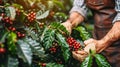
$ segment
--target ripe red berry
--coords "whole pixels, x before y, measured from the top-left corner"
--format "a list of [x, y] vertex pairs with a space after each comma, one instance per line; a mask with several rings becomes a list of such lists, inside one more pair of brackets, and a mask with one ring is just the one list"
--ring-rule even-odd
[[4, 17], [6, 15], [3, 13], [1, 13], [1, 16]]
[[6, 53], [5, 52], [5, 48], [0, 48], [0, 54]]
[[46, 63], [42, 63], [41, 66], [44, 67], [46, 66]]
[[15, 31], [17, 29], [13, 27], [12, 30], [13, 31]]

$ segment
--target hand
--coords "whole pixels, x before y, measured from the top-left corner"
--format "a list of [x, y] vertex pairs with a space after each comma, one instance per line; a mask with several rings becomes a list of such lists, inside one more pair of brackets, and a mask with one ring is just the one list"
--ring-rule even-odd
[[68, 21], [64, 22], [62, 24], [71, 35], [72, 28], [72, 24]]
[[79, 61], [82, 62], [88, 55], [88, 53], [84, 51], [73, 51], [72, 54], [73, 54], [73, 58], [74, 58]]
[[95, 50], [96, 50], [97, 54], [98, 53], [102, 52], [106, 47], [107, 49], [107, 44], [103, 41], [105, 40], [97, 40], [90, 38], [92, 39], [89, 39], [85, 41], [84, 42], [86, 46], [84, 49], [86, 52], [89, 52], [90, 49]]

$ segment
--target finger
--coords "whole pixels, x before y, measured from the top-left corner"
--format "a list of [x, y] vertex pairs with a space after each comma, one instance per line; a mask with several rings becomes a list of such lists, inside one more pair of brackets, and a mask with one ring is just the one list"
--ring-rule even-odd
[[83, 51], [77, 51], [74, 53], [79, 54], [83, 55], [88, 53], [86, 52], [82, 50]]
[[84, 41], [84, 43], [86, 46], [90, 43], [91, 43], [95, 40], [92, 38], [89, 39]]
[[85, 50], [88, 54], [90, 50], [96, 50], [95, 44], [93, 43], [89, 44], [84, 48], [84, 52]]
[[78, 54], [77, 54], [74, 52], [72, 52], [73, 58], [78, 59]]

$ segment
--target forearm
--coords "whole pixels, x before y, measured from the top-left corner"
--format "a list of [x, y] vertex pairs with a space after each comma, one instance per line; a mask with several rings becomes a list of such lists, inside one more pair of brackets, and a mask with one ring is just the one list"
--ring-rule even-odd
[[119, 39], [120, 39], [120, 22], [116, 22], [116, 24], [115, 22], [112, 28], [102, 40], [106, 43], [106, 46], [109, 46], [110, 45], [115, 41]]
[[72, 12], [70, 15], [68, 20], [67, 21], [71, 23], [73, 27], [75, 27], [79, 24], [84, 21], [84, 17], [80, 14], [76, 12]]

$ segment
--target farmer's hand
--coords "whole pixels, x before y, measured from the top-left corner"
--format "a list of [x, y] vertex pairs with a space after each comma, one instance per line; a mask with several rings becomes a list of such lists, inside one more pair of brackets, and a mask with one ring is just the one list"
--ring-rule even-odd
[[89, 53], [90, 48], [92, 50], [94, 50], [98, 53], [102, 52], [106, 47], [107, 47], [105, 42], [103, 41], [105, 40], [100, 40], [92, 39], [92, 38], [85, 41], [84, 42], [86, 46], [84, 49], [85, 51]]
[[74, 58], [79, 61], [82, 62], [88, 55], [88, 53], [84, 51], [73, 51], [72, 54], [73, 54], [73, 58]]
[[67, 21], [65, 22], [62, 23], [62, 24], [71, 35], [72, 28], [72, 26], [71, 22]]
[[113, 45], [111, 44], [120, 39], [120, 21], [116, 21], [113, 25], [113, 26], [107, 34], [100, 40], [90, 39], [85, 41], [84, 43], [87, 45], [89, 45], [94, 44], [97, 52], [98, 53], [102, 52], [102, 51], [111, 45]]
[[84, 17], [79, 13], [75, 11], [75, 12], [70, 13], [70, 15], [66, 22], [62, 23], [66, 28], [71, 35], [72, 29], [72, 28], [77, 27], [75, 26], [79, 26], [77, 25], [84, 21]]

